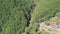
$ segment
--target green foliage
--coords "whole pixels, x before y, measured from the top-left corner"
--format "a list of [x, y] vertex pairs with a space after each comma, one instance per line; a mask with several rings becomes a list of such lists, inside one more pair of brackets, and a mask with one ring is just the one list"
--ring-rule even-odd
[[59, 8], [60, 10], [60, 4], [59, 0], [39, 0], [41, 1], [37, 2], [35, 10], [34, 10], [32, 15], [31, 22], [38, 22], [42, 20], [43, 21], [50, 18], [51, 17], [53, 17], [56, 13], [60, 11]]
[[42, 0], [38, 1], [40, 0], [35, 0], [36, 4], [35, 10], [33, 11], [31, 21], [29, 22], [31, 22], [30, 26], [32, 26], [32, 27], [32, 28], [36, 30], [37, 29], [33, 28], [34, 27], [38, 28], [36, 27], [39, 27], [37, 25], [39, 24], [35, 25], [32, 25], [38, 23], [39, 23], [49, 19], [49, 18], [54, 17], [56, 13], [60, 11], [59, 8], [60, 10], [60, 0]]
[[31, 13], [33, 9], [34, 3], [32, 0], [0, 0], [0, 32], [3, 34], [21, 34], [26, 31], [25, 30], [25, 29], [28, 25], [30, 17], [30, 13]]
[[[0, 0], [0, 33], [2, 33], [2, 34], [38, 34], [38, 22], [41, 22], [46, 20], [56, 15], [55, 15], [57, 12], [60, 12], [59, 8], [60, 9], [60, 0]], [[35, 10], [34, 7], [35, 7]], [[36, 4], [36, 5], [35, 4]], [[36, 7], [35, 7], [36, 6]], [[34, 10], [34, 11], [33, 11]], [[27, 26], [28, 26], [28, 27]]]

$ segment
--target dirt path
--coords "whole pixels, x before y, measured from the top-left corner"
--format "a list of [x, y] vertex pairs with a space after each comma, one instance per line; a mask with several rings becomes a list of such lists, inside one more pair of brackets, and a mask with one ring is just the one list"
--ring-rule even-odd
[[[39, 23], [40, 27], [39, 28], [40, 31], [44, 31], [52, 34], [56, 34], [59, 33], [60, 34], [60, 28], [53, 28], [55, 27], [45, 25], [44, 22], [43, 23]], [[52, 31], [49, 31], [50, 30]]]

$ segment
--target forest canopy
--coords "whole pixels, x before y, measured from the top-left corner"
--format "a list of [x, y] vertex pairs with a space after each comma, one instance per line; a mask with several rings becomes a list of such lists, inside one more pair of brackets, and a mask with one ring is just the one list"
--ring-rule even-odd
[[0, 0], [0, 34], [36, 34], [40, 34], [40, 32], [38, 33], [38, 26], [39, 22], [42, 22], [49, 19], [49, 18], [54, 17], [56, 13], [60, 12], [60, 0]]

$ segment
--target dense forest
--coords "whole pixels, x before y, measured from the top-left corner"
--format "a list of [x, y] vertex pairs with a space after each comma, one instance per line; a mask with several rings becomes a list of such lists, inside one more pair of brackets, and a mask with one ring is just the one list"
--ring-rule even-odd
[[38, 22], [42, 22], [49, 19], [50, 18], [55, 16], [56, 14], [56, 13], [60, 12], [60, 0], [0, 0], [0, 34], [39, 34], [41, 33], [37, 31], [39, 31], [38, 27], [40, 26], [38, 24], [40, 23]]

